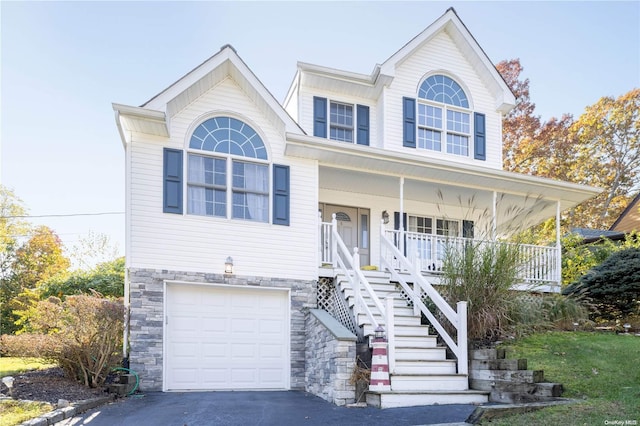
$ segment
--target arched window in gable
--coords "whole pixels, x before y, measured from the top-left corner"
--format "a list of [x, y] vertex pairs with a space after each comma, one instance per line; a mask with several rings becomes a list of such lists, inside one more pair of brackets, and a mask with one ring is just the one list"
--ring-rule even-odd
[[418, 90], [417, 139], [417, 147], [424, 149], [442, 152], [444, 143], [444, 152], [463, 156], [469, 156], [469, 143], [471, 132], [469, 103], [466, 93], [456, 81], [445, 75], [437, 74], [430, 76], [423, 81]]
[[269, 222], [269, 167], [266, 147], [261, 138], [251, 126], [235, 118], [224, 116], [207, 119], [195, 128], [189, 142], [187, 185], [187, 213], [197, 215], [227, 217], [263, 222]]

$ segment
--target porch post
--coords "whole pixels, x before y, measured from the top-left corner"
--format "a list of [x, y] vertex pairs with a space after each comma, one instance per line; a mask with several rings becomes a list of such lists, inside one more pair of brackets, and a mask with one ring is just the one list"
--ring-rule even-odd
[[492, 241], [495, 241], [497, 237], [497, 192], [493, 190], [492, 214]]
[[318, 256], [317, 263], [320, 268], [322, 265], [323, 260], [324, 244], [325, 240], [323, 235], [322, 216], [322, 212], [318, 211], [318, 239], [317, 237], [318, 244]]
[[337, 222], [336, 215], [334, 212], [332, 215], [331, 228], [332, 226], [331, 237], [331, 259], [333, 268], [337, 268], [337, 259], [338, 255], [337, 250], [337, 237], [336, 239], [337, 231]]
[[556, 281], [558, 286], [560, 286], [562, 277], [561, 274], [561, 270], [562, 266], [561, 261], [561, 225], [560, 221], [561, 215], [561, 205], [560, 200], [557, 201], [556, 216], [556, 260], [557, 264], [556, 271]]
[[400, 238], [399, 245], [399, 249], [401, 253], [405, 254], [404, 246], [405, 244], [405, 235], [404, 212], [404, 175], [400, 179], [400, 201], [399, 224]]

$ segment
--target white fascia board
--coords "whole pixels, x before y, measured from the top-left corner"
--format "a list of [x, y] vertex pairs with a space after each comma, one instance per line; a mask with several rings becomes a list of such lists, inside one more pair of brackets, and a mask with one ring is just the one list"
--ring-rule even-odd
[[[373, 147], [342, 143], [315, 137], [286, 134], [286, 155], [318, 160], [322, 163], [356, 169], [366, 163], [367, 171], [377, 174], [411, 177], [428, 180], [432, 178], [428, 172], [438, 171], [451, 176], [465, 176], [466, 186], [486, 190], [495, 189], [489, 185], [482, 186], [472, 183], [482, 180], [495, 183], [497, 188], [510, 188], [499, 192], [512, 193], [518, 195], [525, 195], [533, 193], [542, 194], [548, 199], [565, 201], [569, 204], [575, 205], [601, 193], [603, 189], [589, 186], [483, 167], [474, 165], [460, 164], [432, 158], [419, 158], [407, 153], [391, 151]], [[389, 171], [401, 169], [402, 173]]]
[[116, 114], [116, 121], [122, 140], [124, 146], [129, 142], [129, 134], [136, 129], [128, 129], [128, 122], [138, 122], [142, 125], [149, 125], [153, 130], [147, 133], [159, 136], [168, 137], [169, 133], [165, 113], [160, 111], [114, 103], [112, 103], [112, 107]]
[[298, 71], [301, 75], [305, 74], [325, 79], [329, 81], [333, 80], [338, 81], [352, 85], [352, 87], [363, 86], [368, 90], [371, 98], [377, 98], [380, 94], [384, 86], [389, 86], [394, 77], [388, 75], [382, 74], [379, 65], [375, 66], [373, 72], [369, 75], [336, 69], [308, 63], [298, 62]]

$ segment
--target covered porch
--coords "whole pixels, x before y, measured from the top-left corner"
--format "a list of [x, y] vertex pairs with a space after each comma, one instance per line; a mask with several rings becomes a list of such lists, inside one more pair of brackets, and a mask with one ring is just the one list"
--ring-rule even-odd
[[461, 246], [470, 241], [486, 244], [505, 244], [508, 237], [552, 217], [556, 217], [556, 239], [547, 246], [519, 245], [523, 262], [521, 273], [522, 284], [558, 288], [560, 281], [560, 213], [600, 193], [597, 188], [513, 173], [454, 160], [450, 161], [372, 147], [348, 144], [305, 136], [288, 135], [286, 154], [318, 161], [318, 198], [320, 215], [318, 229], [318, 265], [333, 265], [329, 231], [334, 213], [338, 232], [349, 249], [358, 248], [360, 264], [380, 267], [389, 255], [384, 249], [382, 239], [384, 235], [421, 273], [437, 276], [441, 269], [445, 245]]

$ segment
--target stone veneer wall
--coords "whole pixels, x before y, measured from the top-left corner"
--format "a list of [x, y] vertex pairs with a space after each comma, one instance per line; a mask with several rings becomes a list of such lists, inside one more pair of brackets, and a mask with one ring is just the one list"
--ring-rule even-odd
[[130, 291], [129, 338], [130, 345], [129, 356], [130, 368], [140, 375], [140, 389], [144, 391], [162, 391], [163, 373], [163, 350], [164, 280], [200, 283], [208, 283], [265, 287], [291, 288], [291, 389], [305, 389], [305, 311], [316, 306], [316, 281], [306, 281], [272, 278], [235, 276], [227, 279], [221, 274], [129, 268]]
[[356, 362], [356, 336], [339, 323], [325, 311], [319, 310], [312, 310], [307, 314], [306, 327], [307, 331], [306, 350], [306, 391], [335, 404], [341, 406], [355, 402], [355, 384], [349, 383]]

